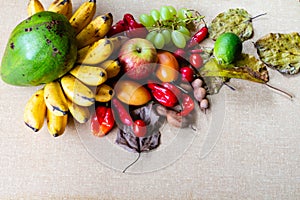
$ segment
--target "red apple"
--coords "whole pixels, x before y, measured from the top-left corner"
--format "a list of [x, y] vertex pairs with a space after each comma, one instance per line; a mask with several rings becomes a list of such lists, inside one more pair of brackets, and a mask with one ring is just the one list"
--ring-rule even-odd
[[132, 38], [125, 42], [120, 49], [119, 58], [120, 63], [124, 70], [127, 76], [133, 79], [138, 80], [143, 79], [147, 77], [154, 72], [157, 62], [158, 56], [157, 58], [157, 53], [156, 49], [153, 44], [149, 41], [145, 39], [141, 38]]

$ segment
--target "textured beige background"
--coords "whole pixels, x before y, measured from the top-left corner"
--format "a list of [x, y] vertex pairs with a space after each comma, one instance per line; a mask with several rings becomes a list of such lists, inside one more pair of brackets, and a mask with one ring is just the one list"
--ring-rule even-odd
[[[149, 173], [131, 174], [124, 174], [105, 166], [99, 162], [87, 152], [71, 122], [64, 135], [59, 138], [52, 138], [47, 132], [46, 128], [37, 134], [33, 134], [23, 125], [22, 114], [26, 101], [37, 88], [24, 88], [9, 86], [0, 81], [0, 132], [1, 136], [0, 145], [0, 199], [14, 198], [43, 199], [79, 198], [88, 199], [300, 199], [300, 88], [300, 76], [286, 77], [270, 69], [270, 76], [272, 84], [294, 94], [296, 98], [292, 102], [283, 96], [273, 92], [262, 85], [232, 79], [232, 83], [238, 90], [234, 92], [227, 88], [223, 88], [220, 95], [216, 97], [215, 102], [225, 102], [225, 120], [221, 130], [219, 139], [210, 153], [204, 157], [200, 156], [205, 138], [201, 132], [197, 135], [192, 144], [177, 161], [163, 169]], [[253, 15], [268, 12], [267, 16], [261, 18], [254, 21], [255, 33], [254, 38], [246, 43], [246, 52], [256, 54], [251, 42], [269, 32], [283, 32], [300, 31], [300, 3], [296, 0], [199, 0], [147, 1], [138, 0], [98, 1], [98, 14], [111, 12], [117, 21], [126, 11], [137, 15], [149, 12], [150, 8], [158, 8], [162, 5], [170, 3], [177, 8], [184, 7], [195, 8], [206, 16], [207, 21], [228, 8], [240, 7], [245, 8]], [[26, 1], [2, 1], [0, 9], [1, 21], [0, 28], [0, 52], [1, 58], [10, 32], [17, 23], [26, 17]], [[74, 0], [74, 8], [78, 7], [84, 0]], [[42, 0], [46, 7], [50, 4], [50, 0]], [[205, 126], [214, 126], [215, 122]], [[213, 114], [209, 112], [207, 118]], [[106, 152], [113, 156], [113, 152]]]

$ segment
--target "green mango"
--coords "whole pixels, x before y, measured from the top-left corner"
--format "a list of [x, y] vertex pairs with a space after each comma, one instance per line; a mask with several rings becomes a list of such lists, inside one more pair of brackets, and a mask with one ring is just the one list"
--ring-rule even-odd
[[50, 82], [61, 77], [69, 71], [73, 66], [76, 60], [77, 54], [76, 36], [74, 30], [65, 16], [52, 12], [44, 11], [35, 14], [18, 24], [12, 32], [9, 39], [2, 59], [1, 68], [1, 76], [3, 81], [9, 84], [19, 86], [35, 86]]

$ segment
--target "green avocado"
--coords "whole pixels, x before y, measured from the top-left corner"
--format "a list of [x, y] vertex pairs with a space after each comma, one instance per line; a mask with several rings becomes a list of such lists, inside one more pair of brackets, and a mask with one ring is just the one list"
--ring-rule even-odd
[[53, 12], [43, 11], [36, 14], [28, 18], [15, 27], [9, 38], [2, 60], [1, 67], [1, 76], [3, 81], [9, 84], [19, 86], [34, 86], [50, 82], [62, 76], [72, 68], [76, 60], [77, 54], [76, 36], [74, 30], [65, 16]]

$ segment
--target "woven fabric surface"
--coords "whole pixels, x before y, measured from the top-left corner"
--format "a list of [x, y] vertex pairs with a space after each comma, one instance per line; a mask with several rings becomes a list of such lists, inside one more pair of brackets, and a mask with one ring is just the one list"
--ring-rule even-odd
[[[144, 156], [136, 169], [139, 173], [123, 173], [113, 166], [115, 158], [122, 159], [118, 148], [100, 149], [107, 156], [105, 164], [96, 158], [78, 132], [72, 119], [63, 136], [54, 139], [47, 131], [46, 125], [39, 133], [32, 133], [23, 123], [23, 112], [26, 101], [37, 88], [33, 87], [13, 87], [0, 80], [0, 135], [0, 199], [163, 199], [300, 199], [300, 75], [288, 77], [270, 69], [270, 84], [292, 93], [295, 97], [293, 101], [269, 89], [265, 85], [239, 80], [232, 80], [231, 84], [237, 89], [233, 91], [226, 87], [222, 88], [221, 92], [213, 98], [212, 109], [205, 115], [199, 115], [199, 131], [189, 140], [177, 136], [173, 143], [178, 142], [178, 153], [174, 147], [172, 155], [177, 155], [170, 162], [162, 163], [169, 158], [167, 154], [160, 153], [168, 150], [168, 146], [172, 144], [172, 137], [169, 143], [165, 142], [162, 150], [153, 156]], [[267, 13], [267, 15], [254, 20], [254, 37], [245, 43], [244, 51], [256, 55], [253, 42], [269, 32], [300, 32], [300, 2], [296, 0], [285, 1], [281, 0], [201, 0], [197, 1], [187, 0], [160, 1], [132, 0], [97, 1], [97, 14], [112, 12], [115, 23], [126, 13], [131, 13], [137, 16], [164, 5], [169, 4], [177, 8], [185, 7], [197, 10], [204, 15], [207, 22], [211, 21], [217, 14], [231, 8], [244, 8], [253, 15]], [[19, 22], [27, 17], [26, 9], [27, 1], [4, 1], [0, 8], [1, 22], [0, 53], [2, 57], [10, 32]], [[209, 146], [205, 149], [205, 143], [209, 142], [207, 133], [210, 127], [219, 127]], [[73, 8], [77, 9], [84, 0], [73, 0]], [[47, 9], [51, 1], [41, 0]], [[187, 148], [180, 147], [181, 139]], [[219, 122], [218, 114], [224, 115]], [[165, 135], [171, 133], [167, 129]], [[131, 158], [124, 163], [130, 163]]]

